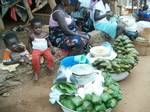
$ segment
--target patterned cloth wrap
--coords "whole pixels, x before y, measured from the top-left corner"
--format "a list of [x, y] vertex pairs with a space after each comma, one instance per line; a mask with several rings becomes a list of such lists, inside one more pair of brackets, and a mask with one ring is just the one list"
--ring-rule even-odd
[[[65, 35], [60, 27], [52, 27], [54, 28], [49, 28], [49, 33], [50, 31], [49, 38], [53, 46], [69, 51], [73, 49], [78, 49], [78, 51], [83, 52], [85, 51], [83, 51], [86, 45], [87, 45], [87, 41], [85, 41], [89, 39], [83, 39], [79, 36], [73, 36]], [[74, 32], [78, 31], [77, 30], [77, 28], [75, 22], [72, 22], [72, 24], [68, 26], [70, 30], [72, 30]], [[88, 34], [84, 34], [87, 35], [88, 38]]]
[[80, 8], [80, 9], [76, 11], [71, 13], [71, 16], [75, 18], [76, 20], [76, 22], [79, 28], [80, 26], [81, 30], [81, 31], [88, 32], [95, 30], [94, 29], [94, 25], [92, 19], [90, 17], [90, 13], [88, 16], [88, 10], [87, 10], [84, 8]]

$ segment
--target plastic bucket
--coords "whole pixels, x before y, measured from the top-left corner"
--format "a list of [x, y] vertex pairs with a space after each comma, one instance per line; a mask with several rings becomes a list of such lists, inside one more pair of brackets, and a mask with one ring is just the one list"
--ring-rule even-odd
[[89, 62], [85, 55], [78, 55], [76, 56], [69, 56], [64, 58], [60, 61], [60, 65], [64, 67], [71, 67], [77, 64], [83, 63], [84, 64], [88, 64]]

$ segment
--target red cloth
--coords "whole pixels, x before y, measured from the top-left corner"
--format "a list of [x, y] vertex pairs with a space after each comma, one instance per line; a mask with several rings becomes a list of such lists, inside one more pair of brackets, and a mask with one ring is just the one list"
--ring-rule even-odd
[[32, 4], [32, 0], [28, 0], [29, 6], [33, 5]]
[[16, 8], [17, 7], [11, 7], [10, 10], [10, 14], [11, 12], [10, 17], [15, 21], [17, 21]]
[[49, 48], [43, 51], [37, 50], [38, 49], [33, 49], [32, 54], [32, 66], [34, 73], [35, 73], [39, 74], [40, 72], [40, 58], [42, 55], [47, 62], [47, 68], [51, 68], [54, 64], [53, 56], [52, 55]]

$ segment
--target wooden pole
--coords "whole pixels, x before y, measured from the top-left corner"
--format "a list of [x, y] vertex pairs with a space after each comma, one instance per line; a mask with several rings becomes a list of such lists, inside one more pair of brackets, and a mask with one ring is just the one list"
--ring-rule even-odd
[[31, 10], [29, 5], [27, 1], [28, 0], [23, 0], [23, 2], [27, 11], [29, 18], [29, 20], [32, 20], [34, 17]]
[[144, 6], [148, 5], [147, 4], [147, 0], [144, 0]]
[[1, 14], [0, 17], [0, 30], [4, 30], [5, 29], [4, 25]]
[[56, 5], [55, 0], [47, 0], [51, 9], [53, 10], [53, 9]]
[[43, 7], [47, 5], [47, 0], [44, 1], [39, 5], [36, 6], [36, 8], [32, 10], [32, 14], [33, 13], [43, 8]]

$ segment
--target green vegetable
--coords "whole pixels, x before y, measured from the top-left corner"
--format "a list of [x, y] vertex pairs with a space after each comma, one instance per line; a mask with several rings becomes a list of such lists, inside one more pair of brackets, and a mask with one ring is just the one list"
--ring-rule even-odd
[[74, 84], [69, 83], [65, 82], [58, 82], [60, 83], [56, 84], [56, 87], [61, 91], [64, 93], [67, 93], [72, 94], [76, 92], [76, 88]]
[[109, 90], [108, 88], [106, 92], [109, 94], [112, 94], [113, 92], [113, 90], [109, 88]]
[[109, 89], [110, 87], [113, 91], [117, 91], [117, 93], [120, 89], [119, 86], [117, 86], [113, 84], [111, 84], [110, 86], [109, 84]]
[[134, 48], [134, 45], [132, 44], [128, 44], [124, 47], [129, 48]]
[[76, 107], [81, 105], [82, 103], [82, 99], [78, 96], [76, 96], [72, 98], [71, 99], [72, 102]]
[[95, 109], [97, 112], [106, 111], [106, 107], [104, 103], [100, 104], [102, 105], [97, 105], [96, 104]]
[[92, 95], [90, 94], [86, 94], [84, 98], [85, 100], [92, 101]]
[[117, 98], [119, 94], [119, 92], [117, 91], [113, 91], [111, 94], [111, 95], [113, 98]]
[[107, 77], [105, 80], [105, 85], [107, 86], [111, 85], [114, 81], [111, 77]]
[[101, 102], [101, 97], [97, 95], [93, 94], [92, 97], [92, 103], [96, 104], [100, 104]]
[[77, 107], [76, 110], [78, 112], [83, 112], [83, 110], [81, 106], [79, 107]]
[[96, 112], [96, 110], [94, 109], [89, 112]]
[[116, 61], [112, 61], [112, 66], [118, 68], [120, 67], [119, 64], [118, 65]]
[[118, 94], [116, 98], [118, 102], [119, 101], [123, 99], [123, 96], [120, 94]]
[[109, 100], [106, 104], [107, 108], [115, 108], [117, 104], [117, 100], [116, 99], [113, 99]]
[[87, 101], [85, 100], [82, 105], [83, 110], [92, 110], [93, 108], [92, 103], [89, 101]]
[[65, 100], [60, 100], [61, 104], [66, 107], [73, 110], [75, 109], [75, 107], [71, 101], [72, 100], [69, 100], [65, 99], [67, 100], [63, 99]]
[[97, 66], [101, 63], [100, 62], [99, 60], [95, 60], [92, 64], [93, 66]]
[[108, 63], [104, 62], [105, 63], [101, 63], [100, 66], [103, 67], [107, 67]]
[[102, 101], [106, 102], [110, 99], [112, 98], [111, 95], [105, 92], [104, 94], [103, 92], [101, 96], [102, 100]]
[[127, 38], [124, 42], [127, 44], [128, 42], [130, 45], [131, 41], [128, 39]]
[[109, 88], [105, 86], [104, 88], [104, 92], [107, 92]]

